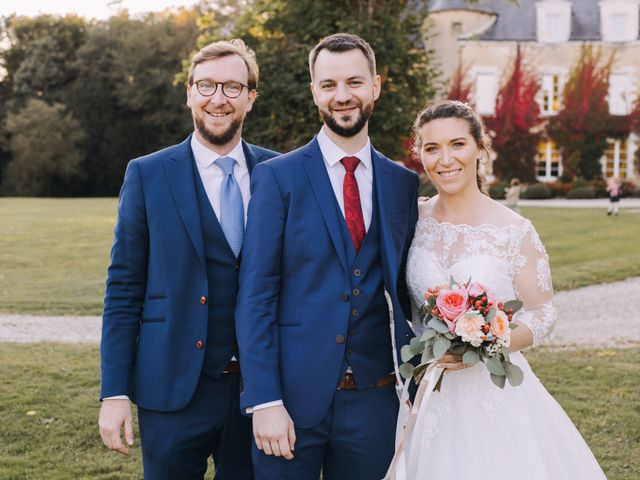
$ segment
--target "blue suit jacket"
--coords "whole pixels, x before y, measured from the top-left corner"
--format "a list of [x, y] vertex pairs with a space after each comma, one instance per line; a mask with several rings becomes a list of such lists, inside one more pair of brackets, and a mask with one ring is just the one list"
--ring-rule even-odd
[[[282, 398], [297, 427], [310, 427], [320, 422], [329, 409], [343, 366], [345, 343], [336, 343], [336, 335], [347, 335], [349, 303], [340, 298], [350, 291], [350, 271], [340, 231], [340, 220], [335, 205], [335, 197], [318, 144], [315, 138], [306, 146], [263, 163], [255, 168], [252, 177], [252, 192], [236, 313], [236, 327], [243, 373], [244, 390], [240, 397], [242, 409]], [[372, 149], [374, 184], [379, 209], [381, 250], [385, 288], [391, 296], [395, 323], [395, 337], [397, 349], [408, 342], [412, 334], [406, 319], [409, 315], [404, 276], [406, 257], [417, 219], [417, 191], [419, 183], [417, 175], [391, 161]]]
[[[207, 338], [208, 306], [201, 303], [201, 297], [207, 295], [208, 289], [201, 224], [194, 181], [193, 158], [189, 137], [182, 143], [131, 161], [127, 168], [120, 196], [115, 234], [107, 280], [101, 346], [101, 367], [102, 373], [101, 398], [125, 394], [144, 408], [162, 411], [175, 411], [185, 406], [192, 397], [202, 369], [205, 350], [196, 348], [198, 340]], [[276, 156], [275, 152], [242, 142], [250, 173], [258, 162]]]

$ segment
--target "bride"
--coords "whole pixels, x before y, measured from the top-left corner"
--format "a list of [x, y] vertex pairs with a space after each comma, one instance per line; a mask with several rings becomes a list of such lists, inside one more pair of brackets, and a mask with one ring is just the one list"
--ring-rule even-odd
[[508, 384], [502, 390], [493, 384], [484, 365], [465, 366], [459, 357], [447, 353], [438, 362], [445, 372], [440, 388], [414, 409], [415, 423], [408, 436], [404, 452], [394, 478], [417, 480], [437, 479], [476, 480], [584, 480], [605, 479], [603, 472], [580, 434], [562, 409], [538, 380], [520, 351], [537, 343], [553, 329], [556, 318], [552, 302], [553, 292], [547, 254], [531, 222], [482, 193], [478, 170], [481, 158], [490, 152], [481, 120], [465, 103], [446, 101], [426, 107], [418, 116], [414, 126], [416, 148], [427, 174], [438, 190], [438, 195], [419, 204], [420, 215], [407, 263], [407, 280], [414, 309], [414, 324], [418, 337], [424, 328], [417, 315], [417, 309], [423, 302], [426, 289], [448, 282], [451, 277], [463, 283], [470, 279], [493, 290], [499, 302], [518, 298], [525, 306], [513, 316], [518, 327], [511, 331], [510, 360], [524, 371], [524, 381], [516, 388]]

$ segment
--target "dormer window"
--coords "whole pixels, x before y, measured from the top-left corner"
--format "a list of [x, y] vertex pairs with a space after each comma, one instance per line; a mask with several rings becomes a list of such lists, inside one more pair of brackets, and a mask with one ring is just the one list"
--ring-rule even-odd
[[640, 0], [600, 0], [601, 33], [603, 41], [618, 42], [632, 41], [638, 39]]
[[543, 0], [536, 3], [537, 31], [537, 40], [540, 42], [561, 42], [568, 41], [571, 34], [571, 2], [566, 0]]

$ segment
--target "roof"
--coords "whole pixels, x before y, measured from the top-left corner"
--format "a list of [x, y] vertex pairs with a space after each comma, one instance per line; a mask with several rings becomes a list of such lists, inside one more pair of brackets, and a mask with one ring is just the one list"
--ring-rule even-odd
[[[463, 10], [497, 14], [497, 21], [478, 39], [483, 40], [536, 41], [536, 0], [521, 0], [517, 2], [509, 0], [479, 0], [473, 4], [463, 0], [433, 0], [432, 6], [428, 9], [432, 13], [453, 10]], [[570, 41], [600, 40], [600, 9], [597, 2], [593, 0], [572, 0], [572, 21]]]

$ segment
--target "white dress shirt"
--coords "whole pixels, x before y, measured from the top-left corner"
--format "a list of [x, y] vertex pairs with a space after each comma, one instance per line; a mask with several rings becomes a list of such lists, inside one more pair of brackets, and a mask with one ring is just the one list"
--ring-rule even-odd
[[[219, 157], [223, 156], [211, 150], [205, 146], [198, 140], [194, 134], [191, 140], [191, 146], [198, 170], [208, 198], [215, 214], [220, 222], [220, 192], [224, 174], [222, 170], [215, 162]], [[241, 141], [240, 140], [227, 156], [234, 158], [237, 162], [234, 167], [233, 175], [240, 189], [243, 198], [245, 225], [247, 217], [247, 210], [250, 198], [250, 179], [249, 172]]]
[[[358, 186], [363, 216], [366, 230], [368, 231], [371, 222], [373, 203], [372, 195], [373, 187], [373, 174], [371, 154], [371, 146], [369, 138], [364, 147], [353, 155], [349, 155], [328, 138], [324, 130], [324, 125], [318, 134], [317, 139], [335, 196], [344, 217], [344, 202], [343, 187], [346, 170], [340, 160], [347, 156], [354, 156], [361, 160], [354, 173]], [[257, 405], [252, 408], [247, 408], [247, 413], [251, 414], [254, 411], [274, 406], [283, 405], [282, 399]], [[350, 366], [346, 372], [351, 372]]]
[[[206, 193], [216, 217], [220, 222], [220, 192], [224, 174], [221, 168], [216, 165], [215, 161], [222, 156], [206, 147], [198, 140], [194, 133], [191, 140], [191, 146], [196, 163], [197, 168]], [[246, 226], [248, 204], [250, 199], [250, 178], [246, 160], [242, 146], [242, 142], [238, 141], [236, 145], [227, 156], [234, 158], [237, 162], [234, 167], [233, 175], [240, 188], [243, 200]], [[103, 400], [112, 399], [128, 399], [128, 395], [119, 395], [111, 397], [107, 397]], [[232, 360], [236, 360], [235, 355]]]

